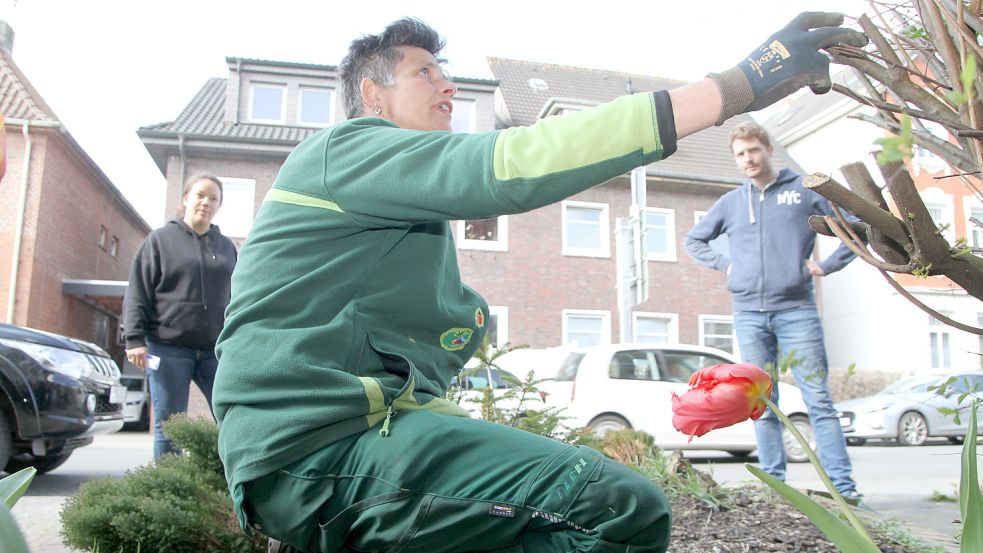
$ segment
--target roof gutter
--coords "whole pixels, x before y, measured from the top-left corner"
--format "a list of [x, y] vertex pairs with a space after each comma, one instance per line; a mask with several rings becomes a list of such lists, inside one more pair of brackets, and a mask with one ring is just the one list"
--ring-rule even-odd
[[49, 121], [34, 121], [12, 118], [8, 118], [5, 122], [14, 125], [21, 125], [25, 143], [25, 149], [23, 157], [20, 193], [20, 201], [18, 202], [14, 241], [12, 254], [6, 318], [7, 323], [14, 324], [14, 320], [18, 272], [20, 260], [20, 253], [23, 240], [23, 231], [29, 185], [30, 168], [32, 145], [32, 140], [30, 136], [30, 126], [53, 128], [61, 128], [62, 126], [59, 122]]
[[719, 185], [726, 185], [739, 186], [743, 184], [744, 180], [740, 178], [730, 177], [719, 177], [688, 173], [672, 172], [662, 170], [658, 170], [646, 167], [646, 176], [670, 180], [679, 180]]
[[183, 189], [186, 177], [186, 168], [185, 135], [182, 133], [178, 133], [178, 140], [179, 162], [179, 180], [178, 184], [183, 195], [184, 190]]

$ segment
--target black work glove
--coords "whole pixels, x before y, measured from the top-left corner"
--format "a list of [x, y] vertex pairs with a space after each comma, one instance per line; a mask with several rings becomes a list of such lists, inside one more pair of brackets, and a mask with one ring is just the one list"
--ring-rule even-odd
[[843, 14], [820, 12], [803, 12], [733, 68], [719, 74], [710, 74], [720, 89], [723, 105], [717, 125], [737, 114], [761, 109], [808, 85], [815, 94], [824, 94], [832, 88], [829, 72], [829, 58], [818, 50], [839, 44], [861, 47], [867, 44], [867, 37], [860, 32], [840, 27], [844, 19]]

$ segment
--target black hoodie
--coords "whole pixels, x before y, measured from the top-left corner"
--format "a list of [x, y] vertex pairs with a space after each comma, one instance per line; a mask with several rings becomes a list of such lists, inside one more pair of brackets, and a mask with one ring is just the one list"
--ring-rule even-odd
[[224, 322], [224, 313], [230, 299], [230, 283], [237, 256], [234, 244], [213, 224], [205, 234], [199, 235], [182, 220], [176, 218], [150, 234], [143, 243], [132, 265], [123, 308], [124, 337], [127, 349], [146, 345], [146, 341], [203, 349], [213, 349]]

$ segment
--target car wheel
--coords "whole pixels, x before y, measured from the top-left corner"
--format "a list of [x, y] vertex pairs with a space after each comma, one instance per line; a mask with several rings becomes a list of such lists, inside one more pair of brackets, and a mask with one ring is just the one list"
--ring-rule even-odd
[[753, 450], [729, 450], [725, 452], [732, 456], [737, 457], [745, 457], [750, 456]]
[[847, 440], [848, 445], [861, 446], [865, 444], [867, 440], [865, 438], [849, 437], [845, 439]]
[[630, 424], [622, 417], [615, 415], [603, 415], [596, 418], [589, 423], [589, 426], [597, 436], [602, 437], [609, 432], [631, 428]]
[[955, 445], [960, 445], [964, 443], [964, 436], [951, 436], [947, 438], [949, 442]]
[[0, 409], [0, 472], [6, 466], [12, 454], [13, 442], [12, 430], [6, 414]]
[[925, 418], [916, 412], [907, 412], [902, 415], [898, 425], [898, 441], [901, 445], [912, 446], [919, 446], [924, 444], [928, 436], [928, 427]]
[[[808, 455], [801, 445], [792, 433], [786, 429], [783, 429], [783, 440], [786, 453], [787, 461], [794, 463], [803, 463], [809, 461]], [[803, 436], [814, 451], [816, 450], [816, 443], [810, 422], [807, 416], [803, 415], [794, 415], [789, 417], [792, 423]]]
[[34, 467], [38, 473], [43, 474], [51, 471], [59, 467], [67, 461], [73, 452], [69, 452], [51, 456], [39, 457], [29, 454], [24, 454], [13, 457], [7, 462], [5, 470], [9, 473], [13, 473], [28, 467]]

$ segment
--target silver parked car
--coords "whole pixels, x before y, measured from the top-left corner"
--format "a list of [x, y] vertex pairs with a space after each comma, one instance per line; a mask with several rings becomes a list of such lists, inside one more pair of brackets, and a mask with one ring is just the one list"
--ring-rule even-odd
[[[968, 401], [959, 399], [964, 394], [983, 394], [983, 371], [955, 371], [914, 376], [895, 382], [876, 394], [837, 403], [837, 408], [849, 418], [849, 424], [843, 428], [849, 444], [860, 445], [869, 439], [890, 440], [896, 439], [902, 445], [923, 445], [929, 437], [944, 437], [955, 443], [961, 443], [968, 429]], [[954, 378], [944, 393], [938, 393], [938, 387]], [[950, 412], [944, 410], [960, 410], [959, 420]]]

